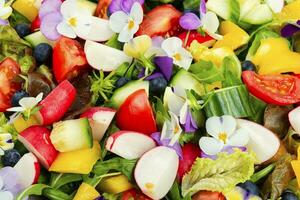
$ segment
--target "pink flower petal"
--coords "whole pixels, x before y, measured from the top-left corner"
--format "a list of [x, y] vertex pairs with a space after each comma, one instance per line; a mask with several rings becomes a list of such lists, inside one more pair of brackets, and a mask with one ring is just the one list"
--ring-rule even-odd
[[61, 14], [57, 12], [53, 12], [55, 13], [51, 13], [43, 17], [43, 19], [41, 22], [40, 31], [41, 29], [41, 31], [47, 39], [54, 41], [58, 39], [61, 35], [58, 32], [56, 28], [59, 23], [63, 20], [63, 18]]
[[60, 12], [60, 8], [62, 3], [61, 0], [44, 0], [42, 3], [42, 4], [39, 10], [39, 17], [42, 21], [42, 18], [48, 14], [52, 13], [53, 12]]

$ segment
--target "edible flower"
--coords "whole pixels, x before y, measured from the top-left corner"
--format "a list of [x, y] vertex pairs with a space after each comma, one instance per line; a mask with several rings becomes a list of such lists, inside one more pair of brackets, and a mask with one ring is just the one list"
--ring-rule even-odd
[[141, 5], [145, 4], [144, 3], [144, 0], [112, 0], [108, 8], [111, 15], [112, 14], [115, 12], [120, 11], [124, 11], [126, 13], [130, 13], [130, 11], [134, 3], [137, 2]]
[[14, 143], [12, 137], [13, 136], [9, 133], [1, 133], [0, 136], [0, 155], [4, 155], [4, 151], [7, 150], [9, 150], [13, 148], [14, 147]]
[[0, 19], [5, 20], [12, 14], [12, 8], [10, 7], [10, 3], [6, 3], [5, 0], [0, 0]]
[[190, 133], [195, 132], [198, 128], [198, 127], [194, 119], [193, 120], [191, 109], [188, 103], [188, 101], [187, 99], [180, 110], [180, 114], [179, 116], [180, 122], [183, 126], [184, 124], [184, 129], [186, 133]]
[[173, 58], [173, 63], [177, 65], [182, 68], [186, 69], [187, 70], [190, 66], [192, 62], [193, 58], [190, 52], [186, 50], [186, 49], [182, 47], [182, 40], [177, 37], [170, 37], [162, 42], [161, 47], [166, 53], [169, 57]]
[[201, 149], [205, 154], [210, 155], [215, 155], [222, 151], [223, 148], [227, 146], [242, 147], [244, 146], [248, 143], [249, 139], [248, 131], [242, 128], [237, 129], [237, 123], [235, 118], [229, 115], [224, 115], [220, 117], [218, 117], [214, 116], [207, 119], [206, 124], [206, 129], [208, 134], [212, 136], [213, 137], [201, 137], [199, 141], [199, 145]]
[[169, 144], [172, 146], [177, 142], [178, 142], [180, 136], [182, 132], [182, 129], [179, 123], [178, 117], [173, 113], [169, 111], [170, 119], [171, 120], [167, 120], [164, 122], [161, 134], [161, 140], [167, 139], [171, 139], [170, 140]]
[[127, 42], [131, 39], [132, 39], [134, 34], [138, 31], [139, 27], [139, 24], [141, 24], [143, 19], [143, 10], [140, 4], [141, 3], [135, 2], [131, 8], [129, 13], [123, 12], [125, 11], [119, 11], [115, 12], [110, 16], [109, 25], [112, 30], [116, 33], [119, 33], [118, 37], [118, 41], [123, 42]]
[[180, 18], [179, 23], [181, 27], [187, 30], [197, 30], [201, 31], [202, 30], [206, 32], [207, 32], [207, 34], [216, 39], [222, 39], [222, 36], [221, 36], [215, 33], [217, 32], [219, 25], [219, 21], [217, 16], [214, 12], [208, 11], [207, 12], [206, 4], [204, 0], [201, 0], [199, 9], [200, 17], [199, 17], [195, 14], [191, 12], [186, 13]]
[[286, 37], [291, 37], [295, 34], [300, 31], [300, 20], [298, 20], [298, 21], [294, 23], [290, 23], [284, 26], [281, 30], [281, 36]]
[[5, 167], [1, 169], [0, 170], [0, 199], [11, 200], [16, 199], [17, 196], [19, 192], [21, 192], [23, 188], [19, 180], [20, 180], [18, 172], [13, 168], [11, 167]]
[[20, 99], [19, 103], [20, 107], [14, 107], [7, 109], [7, 111], [12, 112], [17, 112], [22, 113], [25, 118], [25, 119], [29, 119], [30, 115], [35, 113], [34, 112], [38, 111], [39, 108], [37, 107], [38, 103], [42, 100], [43, 96], [43, 93], [39, 93], [36, 97], [25, 97], [21, 99]]

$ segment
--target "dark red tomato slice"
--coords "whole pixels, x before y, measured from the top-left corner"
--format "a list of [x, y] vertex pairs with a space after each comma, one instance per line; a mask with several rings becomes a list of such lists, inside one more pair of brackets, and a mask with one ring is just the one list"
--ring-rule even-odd
[[225, 200], [225, 198], [222, 194], [218, 192], [205, 191], [201, 191], [197, 193], [192, 197], [192, 200]]
[[264, 101], [269, 104], [282, 105], [287, 105], [296, 103], [300, 102], [300, 78], [292, 75], [259, 75], [252, 71], [243, 71], [242, 76], [244, 82], [251, 94]]
[[42, 125], [50, 125], [60, 120], [71, 106], [75, 99], [76, 95], [76, 90], [72, 84], [67, 80], [66, 80], [62, 82], [57, 86], [57, 87], [53, 89], [49, 95], [39, 103], [40, 108], [38, 117]]
[[38, 14], [37, 17], [32, 21], [31, 26], [31, 31], [33, 32], [39, 29], [40, 29], [40, 23], [41, 25], [40, 19]]
[[117, 126], [122, 130], [134, 131], [142, 133], [149, 135], [157, 131], [156, 123], [152, 109], [148, 99], [148, 97], [145, 90], [143, 89], [142, 89], [135, 92], [128, 96], [128, 97], [120, 107], [117, 113], [116, 118]]
[[0, 112], [2, 112], [6, 111], [6, 109], [10, 107], [11, 103], [11, 98], [14, 93], [22, 87], [19, 83], [14, 82], [14, 80], [18, 75], [20, 72], [20, 68], [17, 62], [12, 59], [8, 57], [3, 60], [0, 64]]
[[139, 191], [138, 191], [135, 189], [132, 189], [128, 190], [122, 193], [121, 200], [152, 200], [152, 199], [148, 197]]
[[165, 5], [161, 5], [156, 7], [149, 12], [144, 16], [143, 22], [142, 22], [138, 31], [136, 34], [139, 35], [149, 35], [150, 37], [157, 36], [163, 36], [167, 35], [171, 36], [174, 35], [179, 32], [180, 28], [179, 23], [179, 18], [183, 14], [174, 7], [171, 5], [167, 4]]
[[95, 13], [95, 16], [100, 17], [98, 18], [108, 19], [108, 7], [110, 4], [112, 0], [99, 0], [98, 3]]
[[191, 43], [195, 40], [200, 43], [203, 44], [207, 44], [208, 46], [212, 45], [215, 40], [211, 36], [207, 35], [204, 36], [199, 33], [196, 31], [190, 31], [188, 35], [188, 31], [187, 31], [179, 34], [178, 37], [182, 40], [183, 44], [184, 44], [187, 39], [187, 41], [185, 46], [188, 47], [189, 47]]
[[84, 50], [78, 41], [70, 39], [71, 38], [61, 37], [57, 42], [53, 50], [53, 69], [55, 77], [58, 83], [66, 79], [71, 79], [77, 76], [80, 72], [85, 70], [88, 69], [87, 61], [85, 55]]

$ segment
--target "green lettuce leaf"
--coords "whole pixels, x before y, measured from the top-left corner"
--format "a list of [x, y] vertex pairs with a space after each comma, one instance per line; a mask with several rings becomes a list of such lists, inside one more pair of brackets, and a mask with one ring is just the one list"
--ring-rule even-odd
[[201, 190], [216, 191], [224, 193], [229, 191], [233, 189], [238, 183], [244, 182], [249, 179], [254, 172], [254, 168], [255, 156], [246, 152], [241, 152], [240, 150], [236, 150], [234, 153], [230, 154], [224, 153], [220, 153], [216, 160], [205, 158], [198, 158], [193, 165], [191, 171], [183, 177], [182, 186], [182, 196], [192, 195], [196, 193]]

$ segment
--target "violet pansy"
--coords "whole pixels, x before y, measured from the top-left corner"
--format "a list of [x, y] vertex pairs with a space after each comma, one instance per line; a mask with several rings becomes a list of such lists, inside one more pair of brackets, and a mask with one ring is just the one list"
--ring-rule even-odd
[[18, 172], [13, 168], [11, 167], [3, 167], [5, 168], [0, 169], [0, 199], [11, 200], [16, 199], [17, 195], [24, 189], [21, 184]]
[[142, 5], [144, 4], [144, 0], [112, 0], [108, 8], [110, 13], [110, 14], [114, 14], [113, 13], [118, 11], [122, 11], [129, 14], [132, 7], [135, 2], [140, 3], [138, 4]]
[[290, 37], [294, 35], [295, 34], [300, 31], [300, 20], [296, 21], [298, 22], [293, 23], [289, 23], [282, 28], [281, 31], [281, 36], [286, 37]]

